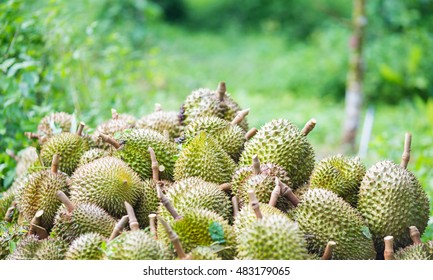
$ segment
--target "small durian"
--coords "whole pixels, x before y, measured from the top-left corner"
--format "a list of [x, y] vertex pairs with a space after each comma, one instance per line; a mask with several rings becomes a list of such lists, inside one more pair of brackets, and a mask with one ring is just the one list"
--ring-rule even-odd
[[87, 151], [81, 156], [78, 166], [79, 167], [86, 164], [91, 162], [97, 159], [104, 157], [109, 156], [109, 152], [106, 150], [98, 148], [94, 148]]
[[108, 136], [113, 137], [118, 133], [120, 133], [125, 130], [134, 128], [136, 121], [134, 117], [126, 114], [118, 114], [116, 110], [112, 108], [112, 118], [100, 124], [95, 130], [92, 136], [93, 141], [95, 142], [97, 147], [106, 150], [112, 148], [112, 146], [104, 142], [100, 137], [101, 133]]
[[15, 173], [17, 177], [23, 176], [24, 174], [28, 173], [29, 168], [33, 166], [37, 161], [38, 163], [39, 159], [37, 151], [35, 147], [31, 146], [28, 147], [18, 152], [17, 156], [12, 152], [8, 150], [6, 152], [12, 157], [16, 160], [16, 164]]
[[181, 135], [181, 126], [178, 119], [178, 113], [170, 111], [163, 111], [160, 104], [155, 104], [155, 112], [145, 116], [138, 120], [136, 124], [136, 128], [143, 129], [149, 129], [157, 131], [162, 134], [167, 133], [170, 139], [173, 140]]
[[57, 238], [52, 238], [48, 237], [50, 238], [44, 239], [39, 241], [39, 244], [37, 249], [33, 257], [37, 260], [63, 260], [68, 247], [68, 245], [64, 240]]
[[89, 232], [81, 235], [74, 240], [69, 247], [65, 255], [65, 260], [102, 260], [104, 256], [104, 252], [103, 251], [102, 246], [106, 239], [102, 235], [93, 232]]
[[39, 238], [35, 235], [30, 234], [26, 236], [18, 242], [15, 249], [11, 254], [7, 256], [6, 260], [34, 260], [36, 259], [35, 254], [40, 244], [39, 242]]
[[53, 136], [60, 133], [65, 132], [71, 132], [71, 128], [75, 129], [74, 125], [76, 124], [75, 116], [64, 112], [56, 112], [51, 114], [44, 117], [39, 123], [37, 129], [38, 140], [40, 145], [42, 145], [46, 142]]

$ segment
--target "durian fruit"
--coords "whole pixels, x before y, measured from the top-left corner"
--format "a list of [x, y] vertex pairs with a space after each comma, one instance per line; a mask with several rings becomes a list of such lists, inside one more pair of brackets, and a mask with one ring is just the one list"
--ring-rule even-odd
[[[234, 101], [226, 91], [226, 86], [224, 82], [220, 82], [216, 91], [204, 88], [201, 88], [192, 92], [186, 99], [180, 109], [179, 120], [182, 125], [186, 126], [195, 120], [200, 117], [207, 117], [214, 116], [229, 121], [233, 120], [241, 109], [238, 104]], [[240, 127], [246, 131], [248, 130], [248, 124], [245, 118], [239, 125]]]
[[191, 260], [222, 260], [221, 257], [219, 257], [215, 250], [208, 246], [207, 247], [203, 246], [199, 246], [195, 248], [188, 254], [188, 259]]
[[75, 122], [75, 118], [73, 115], [63, 112], [56, 112], [51, 114], [44, 117], [39, 123], [37, 129], [38, 141], [41, 146], [46, 142], [53, 136], [60, 133], [65, 132], [71, 132], [71, 128], [76, 129], [73, 126]]
[[285, 119], [277, 119], [263, 125], [254, 137], [246, 143], [239, 162], [239, 166], [247, 166], [251, 165], [253, 156], [257, 155], [262, 162], [274, 164], [281, 167], [287, 172], [295, 189], [307, 182], [314, 167], [314, 152], [312, 147], [306, 136], [313, 128], [315, 124], [315, 120], [310, 120], [301, 132], [293, 123]]
[[149, 129], [133, 129], [122, 132], [116, 140], [106, 135], [101, 135], [102, 139], [114, 146], [117, 150], [114, 151], [113, 156], [120, 158], [124, 161], [135, 171], [140, 175], [141, 179], [145, 180], [152, 177], [151, 160], [148, 151], [149, 147], [153, 148], [160, 165], [160, 173], [161, 179], [169, 180], [173, 180], [173, 168], [178, 154], [178, 150], [176, 144], [157, 132]]
[[249, 190], [250, 204], [255, 213], [256, 219], [254, 222], [247, 221], [248, 225], [243, 225], [237, 237], [238, 242], [237, 249], [237, 256], [239, 259], [266, 260], [300, 260], [309, 259], [308, 251], [306, 247], [306, 243], [301, 233], [295, 223], [280, 213], [263, 215], [261, 211], [261, 206], [254, 194], [254, 190]]
[[64, 240], [57, 238], [48, 238], [39, 241], [39, 245], [33, 257], [37, 260], [63, 260], [68, 247], [66, 242]]
[[231, 156], [233, 160], [238, 161], [245, 142], [245, 131], [237, 125], [245, 116], [250, 111], [245, 110], [240, 112], [239, 117], [231, 122], [222, 119], [214, 116], [197, 118], [185, 127], [182, 137], [184, 142], [187, 142], [192, 139], [201, 131], [203, 131], [212, 136], [221, 146], [225, 152]]
[[366, 168], [359, 158], [360, 157], [347, 157], [340, 155], [336, 155], [324, 159], [317, 163], [310, 177], [310, 187], [313, 188], [318, 187], [332, 191], [348, 202], [354, 207], [356, 207], [358, 199], [358, 193], [360, 184], [366, 172]]
[[17, 195], [17, 204], [20, 212], [29, 223], [32, 220], [38, 210], [43, 210], [43, 214], [41, 217], [41, 222], [40, 226], [48, 230], [53, 226], [54, 218], [58, 209], [61, 205], [61, 203], [56, 197], [56, 192], [58, 191], [69, 192], [69, 177], [58, 169], [59, 165], [59, 155], [55, 154], [52, 159], [51, 170], [44, 170], [30, 174], [23, 187], [21, 187]]
[[173, 140], [181, 135], [181, 127], [179, 123], [178, 116], [177, 112], [168, 111], [163, 111], [160, 104], [155, 104], [155, 112], [145, 116], [138, 120], [136, 124], [136, 128], [143, 129], [149, 129], [157, 131], [162, 134], [168, 133], [169, 138]]
[[65, 255], [65, 260], [103, 260], [104, 254], [102, 247], [103, 243], [105, 242], [105, 238], [101, 235], [93, 232], [89, 232], [81, 235], [74, 240], [69, 247]]
[[83, 234], [92, 232], [97, 233], [107, 238], [110, 237], [116, 223], [116, 220], [112, 217], [103, 209], [96, 205], [87, 203], [83, 203], [75, 205], [67, 198], [65, 194], [61, 192], [57, 192], [57, 198], [64, 203], [65, 207], [60, 208], [55, 218], [54, 226], [51, 233], [55, 236], [63, 239], [69, 243], [79, 236]]
[[84, 123], [80, 123], [80, 126], [77, 133], [73, 133], [65, 132], [55, 135], [48, 140], [42, 147], [40, 154], [41, 159], [44, 166], [49, 166], [54, 154], [60, 154], [60, 160], [59, 169], [69, 175], [73, 173], [77, 166], [79, 162], [81, 157], [86, 151], [90, 149], [90, 145], [88, 141], [82, 136], [82, 132], [84, 128]]
[[29, 168], [33, 165], [39, 160], [36, 148], [31, 146], [28, 147], [18, 152], [18, 154], [16, 155], [8, 150], [6, 152], [12, 157], [16, 160], [16, 164], [15, 173], [17, 177], [22, 176], [27, 173]]
[[[414, 244], [399, 249], [394, 255], [393, 243], [393, 239], [394, 240], [392, 236], [388, 236], [384, 238], [385, 249], [384, 253], [385, 259], [408, 260], [433, 260], [433, 246], [430, 245], [433, 243], [422, 243], [419, 230], [415, 226], [411, 226], [409, 229], [409, 234]], [[389, 257], [391, 253], [391, 258]]]
[[17, 243], [15, 250], [9, 255], [7, 256], [6, 260], [34, 260], [36, 259], [35, 254], [40, 244], [39, 241], [38, 237], [35, 235], [27, 235]]
[[319, 188], [309, 189], [303, 196], [302, 199], [295, 209], [295, 218], [299, 225], [301, 231], [305, 234], [308, 245], [309, 251], [319, 256], [323, 255], [325, 247], [328, 241], [332, 240], [337, 243], [336, 247], [333, 254], [333, 259], [344, 259], [348, 260], [359, 259], [375, 259], [376, 255], [374, 248], [372, 237], [367, 224], [357, 210], [337, 195], [331, 191]]
[[174, 177], [175, 181], [190, 177], [198, 177], [206, 181], [220, 184], [230, 182], [232, 176], [236, 167], [235, 163], [232, 159], [211, 136], [202, 131], [197, 134], [197, 136], [188, 142], [185, 147], [183, 147], [175, 164], [174, 173]]
[[71, 188], [70, 186], [71, 200], [75, 203], [92, 203], [102, 208], [114, 217], [119, 218], [126, 214], [124, 206], [124, 200], [134, 205], [137, 201], [140, 193], [140, 187], [141, 181], [137, 173], [124, 162], [118, 158], [112, 157], [105, 157], [93, 161], [78, 168], [71, 177]]
[[110, 155], [108, 151], [103, 149], [98, 148], [94, 148], [85, 152], [81, 157], [79, 162], [78, 167], [84, 165], [93, 161], [97, 159], [105, 157]]
[[378, 162], [368, 169], [361, 183], [359, 194], [358, 209], [368, 224], [372, 234], [377, 252], [383, 252], [383, 238], [389, 235], [394, 237], [394, 250], [405, 247], [411, 243], [411, 239], [407, 234], [407, 228], [410, 226], [416, 226], [422, 234], [426, 227], [429, 217], [429, 203], [428, 198], [414, 174], [406, 169], [410, 147], [410, 134], [406, 134], [405, 149], [402, 162], [400, 166], [388, 160]]
[[116, 110], [112, 108], [112, 118], [102, 123], [97, 127], [92, 135], [92, 139], [96, 144], [98, 148], [105, 149], [109, 149], [113, 147], [103, 141], [100, 137], [101, 134], [107, 135], [113, 138], [117, 134], [122, 132], [125, 130], [134, 128], [135, 126], [136, 119], [132, 116], [125, 114], [118, 114]]

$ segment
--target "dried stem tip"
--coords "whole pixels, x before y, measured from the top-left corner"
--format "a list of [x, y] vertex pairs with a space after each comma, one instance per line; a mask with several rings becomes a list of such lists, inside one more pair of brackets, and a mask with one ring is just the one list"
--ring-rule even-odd
[[237, 196], [233, 196], [232, 199], [233, 212], [233, 216], [236, 217], [239, 212], [239, 201]]
[[321, 259], [324, 260], [330, 260], [332, 257], [332, 253], [336, 245], [336, 242], [332, 241], [330, 241], [328, 242], [323, 255]]
[[225, 82], [220, 82], [218, 85], [216, 92], [217, 96], [217, 97], [220, 101], [224, 101], [223, 100], [225, 96], [226, 90], [226, 86]]
[[169, 200], [163, 193], [159, 184], [157, 182], [156, 186], [157, 190], [157, 196], [160, 201], [163, 205], [168, 211], [172, 216], [173, 218], [177, 220], [182, 218], [177, 212]]
[[152, 177], [155, 182], [157, 182], [160, 180], [159, 173], [159, 164], [156, 158], [156, 156], [154, 151], [150, 146], [148, 149], [150, 155], [151, 163], [152, 173]]
[[287, 198], [295, 207], [298, 205], [300, 201], [298, 197], [293, 193], [292, 189], [282, 182], [281, 181], [277, 176], [276, 178], [276, 183], [280, 188], [281, 196]]
[[174, 232], [170, 226], [162, 217], [158, 216], [157, 217], [158, 221], [162, 224], [170, 239], [174, 247], [177, 254], [180, 259], [185, 259], [186, 257], [186, 255], [180, 242], [178, 235]]
[[394, 254], [393, 243], [393, 236], [386, 236], [384, 239], [385, 246], [384, 255], [385, 260], [395, 260]]
[[58, 171], [60, 159], [60, 155], [58, 154], [54, 154], [53, 157], [51, 166], [51, 170], [53, 173], [57, 173]]
[[412, 137], [410, 133], [406, 133], [405, 135], [404, 150], [402, 156], [402, 160], [400, 165], [402, 168], [406, 169], [410, 159], [411, 140]]
[[316, 124], [316, 120], [314, 118], [310, 120], [305, 124], [305, 125], [301, 132], [302, 135], [307, 136], [314, 128]]
[[128, 222], [129, 218], [129, 216], [127, 215], [125, 215], [118, 221], [113, 230], [110, 236], [109, 241], [110, 241], [117, 237], [125, 227]]
[[8, 208], [6, 214], [5, 212], [4, 220], [7, 222], [12, 222], [13, 216], [14, 213], [17, 207], [16, 208], [17, 203], [14, 201], [13, 203], [12, 201], [11, 207]]
[[80, 122], [80, 123], [77, 130], [77, 134], [78, 136], [82, 136], [83, 130], [84, 130], [85, 124], [84, 122]]
[[250, 201], [251, 208], [254, 210], [255, 214], [257, 219], [262, 219], [263, 217], [263, 216], [260, 210], [260, 206], [259, 202], [256, 197], [255, 194], [254, 190], [248, 190], [248, 194]]
[[232, 184], [230, 183], [224, 183], [220, 185], [219, 184], [219, 188], [223, 191], [230, 191], [232, 187]]
[[32, 139], [39, 139], [40, 137], [40, 135], [36, 133], [30, 132], [26, 132], [24, 133], [27, 138], [31, 140]]
[[276, 185], [272, 192], [271, 191], [271, 196], [268, 204], [271, 206], [276, 207], [278, 199], [280, 196], [281, 192], [281, 188], [276, 180]]
[[416, 226], [410, 226], [409, 229], [409, 233], [412, 240], [415, 245], [422, 244], [422, 242], [420, 238], [420, 233]]
[[139, 225], [133, 208], [126, 200], [124, 203], [126, 208], [129, 219], [129, 224], [132, 231], [140, 230], [139, 229]]
[[245, 139], [248, 140], [255, 136], [255, 134], [259, 131], [255, 128], [251, 128], [245, 135]]
[[150, 231], [152, 235], [153, 233], [153, 235], [156, 241], [158, 239], [156, 225], [156, 217], [157, 215], [152, 213], [148, 215], [149, 219]]
[[56, 198], [64, 204], [68, 212], [68, 213], [72, 213], [72, 212], [75, 208], [75, 206], [69, 199], [64, 192], [60, 191], [57, 191], [56, 194]]
[[112, 119], [115, 120], [117, 120], [119, 117], [119, 115], [116, 109], [112, 108], [111, 111], [112, 115]]
[[258, 175], [261, 174], [260, 160], [259, 159], [257, 155], [253, 155], [252, 159], [252, 163], [253, 171], [254, 175]]
[[232, 120], [231, 125], [237, 125], [244, 120], [244, 119], [249, 113], [250, 109], [249, 108], [244, 110], [238, 112], [238, 113], [234, 119]]
[[29, 232], [30, 234], [34, 234], [38, 236], [40, 240], [41, 239], [44, 239], [48, 237], [48, 233], [46, 229], [40, 226], [40, 219], [44, 212], [43, 210], [38, 210], [32, 219], [30, 223], [30, 227]]
[[105, 134], [101, 133], [99, 136], [103, 141], [111, 145], [116, 149], [119, 149], [121, 147], [120, 143], [119, 143], [113, 138]]

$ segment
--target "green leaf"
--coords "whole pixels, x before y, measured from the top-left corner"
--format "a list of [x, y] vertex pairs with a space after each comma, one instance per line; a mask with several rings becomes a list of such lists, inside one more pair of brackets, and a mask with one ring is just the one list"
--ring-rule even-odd
[[362, 228], [361, 226], [361, 230], [364, 236], [365, 236], [369, 239], [373, 238], [372, 237], [372, 236], [368, 227], [367, 226], [363, 226]]
[[212, 240], [215, 242], [220, 243], [218, 244], [224, 243], [226, 242], [224, 238], [224, 231], [222, 226], [220, 223], [213, 221], [211, 221], [209, 225], [209, 232]]

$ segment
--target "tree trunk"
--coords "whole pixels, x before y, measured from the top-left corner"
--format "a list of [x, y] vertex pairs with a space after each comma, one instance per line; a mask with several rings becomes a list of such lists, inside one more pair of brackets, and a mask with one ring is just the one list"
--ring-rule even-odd
[[363, 77], [362, 48], [364, 37], [364, 29], [367, 22], [365, 11], [365, 0], [353, 0], [353, 12], [352, 16], [353, 34], [350, 43], [350, 55], [349, 68], [347, 80], [345, 103], [345, 115], [346, 113], [343, 136], [343, 144], [346, 151], [355, 152], [355, 143], [357, 131], [359, 125], [362, 102], [362, 81]]

